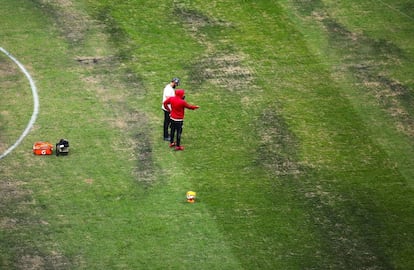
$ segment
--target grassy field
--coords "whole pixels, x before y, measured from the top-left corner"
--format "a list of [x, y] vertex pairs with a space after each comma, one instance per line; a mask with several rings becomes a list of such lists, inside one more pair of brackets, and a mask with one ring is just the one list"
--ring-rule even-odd
[[[414, 92], [414, 5], [410, 0], [384, 1], [306, 1], [302, 0], [260, 1], [235, 0], [225, 1], [56, 0], [3, 0], [0, 9], [0, 46], [15, 56], [28, 70], [36, 82], [40, 99], [40, 112], [34, 128], [17, 149], [0, 161], [0, 269], [399, 269], [414, 269]], [[30, 118], [33, 104], [28, 81], [7, 55], [0, 54], [0, 154], [18, 139]], [[188, 102], [202, 106], [198, 111], [187, 111], [183, 139], [185, 152], [174, 152], [162, 138], [161, 93], [170, 78], [180, 76]], [[32, 143], [40, 140], [56, 141], [66, 137], [71, 144], [69, 157], [32, 156]], [[196, 204], [185, 203], [185, 192], [195, 190], [198, 195]]]

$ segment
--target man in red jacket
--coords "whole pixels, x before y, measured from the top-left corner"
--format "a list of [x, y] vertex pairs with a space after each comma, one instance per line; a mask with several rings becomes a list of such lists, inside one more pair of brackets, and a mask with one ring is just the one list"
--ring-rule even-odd
[[[163, 102], [164, 108], [170, 111], [171, 127], [170, 148], [175, 146], [175, 150], [184, 150], [184, 147], [180, 145], [185, 111], [186, 107], [188, 109], [194, 110], [199, 108], [199, 106], [193, 105], [188, 104], [184, 99], [185, 92], [184, 89], [176, 89], [175, 92], [175, 96], [169, 98]], [[174, 137], [176, 131], [177, 134], [176, 142], [174, 142]], [[170, 110], [168, 105], [172, 105]]]

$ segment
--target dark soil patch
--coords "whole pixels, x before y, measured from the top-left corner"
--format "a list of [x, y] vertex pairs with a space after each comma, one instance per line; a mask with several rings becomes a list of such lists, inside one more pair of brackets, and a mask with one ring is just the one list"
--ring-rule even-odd
[[414, 96], [411, 89], [397, 81], [371, 72], [368, 67], [363, 68], [359, 67], [351, 67], [350, 69], [355, 71], [354, 73], [356, 77], [360, 79], [365, 87], [374, 95], [378, 102], [396, 121], [398, 130], [410, 136], [414, 136]]
[[147, 121], [148, 117], [142, 112], [136, 111], [131, 114], [132, 116], [128, 122], [128, 125], [133, 128], [131, 129], [134, 135], [133, 134], [134, 149], [133, 147], [134, 155], [137, 160], [137, 164], [135, 169], [135, 173], [137, 182], [143, 185], [147, 188], [154, 184], [156, 180], [154, 164], [152, 152], [153, 150], [152, 144], [148, 133], [146, 128], [148, 125]]
[[202, 13], [196, 10], [188, 9], [184, 6], [180, 6], [176, 4], [174, 10], [174, 14], [175, 14], [185, 22], [193, 31], [200, 30], [200, 28], [210, 25], [214, 25], [215, 21]]
[[198, 86], [206, 82], [222, 87], [230, 91], [248, 86], [253, 79], [253, 74], [252, 70], [244, 65], [245, 57], [234, 49], [228, 48], [226, 52], [218, 48], [222, 42], [215, 33], [219, 33], [226, 29], [234, 27], [230, 23], [212, 18], [196, 10], [187, 9], [183, 6], [176, 5], [174, 12], [181, 16], [178, 16], [188, 31], [195, 40], [207, 48], [206, 53], [199, 58], [194, 60], [188, 68], [190, 71], [190, 83]]
[[52, 269], [73, 269], [71, 263], [63, 256], [53, 251], [51, 254], [30, 254], [30, 252], [25, 252], [25, 255], [22, 255], [16, 262], [15, 269], [28, 270]]
[[7, 255], [13, 259], [3, 262], [7, 265], [1, 264], [8, 269], [71, 269], [71, 263], [68, 258], [56, 251], [52, 251], [49, 253], [43, 253], [38, 249], [32, 246], [24, 237], [20, 238], [12, 237], [17, 233], [22, 235], [35, 233], [37, 229], [48, 225], [47, 223], [35, 217], [32, 213], [33, 207], [31, 191], [24, 188], [24, 182], [18, 181], [14, 179], [2, 179], [0, 182], [0, 229], [2, 232], [0, 239], [0, 250], [4, 250], [4, 247], [7, 247]]
[[327, 17], [322, 20], [323, 25], [325, 26], [329, 34], [332, 47], [339, 51], [343, 56], [345, 67], [347, 71], [352, 73], [366, 88], [377, 99], [379, 104], [395, 119], [397, 128], [401, 131], [410, 136], [414, 136], [414, 127], [413, 123], [414, 113], [414, 91], [410, 87], [399, 82], [387, 74], [387, 67], [394, 64], [407, 57], [402, 50], [390, 41], [382, 40], [374, 40], [365, 36], [353, 33], [331, 18]]
[[[332, 172], [332, 176], [328, 176], [329, 172], [318, 172], [315, 168], [299, 167], [303, 177], [298, 181], [286, 174], [280, 174], [281, 184], [289, 189], [293, 189], [309, 211], [311, 221], [320, 232], [320, 236], [326, 244], [326, 254], [332, 254], [335, 258], [335, 263], [328, 268], [343, 269], [394, 269], [390, 262], [386, 240], [395, 241], [393, 237], [376, 237], [386, 231], [383, 216], [387, 209], [381, 209], [381, 204], [375, 203], [381, 201], [383, 197], [375, 198], [371, 191], [358, 186], [359, 190], [341, 190], [341, 184], [335, 182], [338, 172]], [[396, 126], [406, 134], [413, 136], [413, 89], [396, 79], [387, 71], [388, 67], [395, 66], [407, 61], [404, 51], [389, 40], [380, 39], [376, 40], [362, 34], [351, 31], [328, 14], [322, 1], [304, 0], [294, 0], [293, 2], [298, 12], [308, 20], [318, 21], [328, 35], [329, 45], [326, 53], [341, 57], [341, 61], [337, 64], [335, 72], [339, 74], [348, 73], [352, 74], [361, 87], [377, 100], [378, 104], [396, 120]], [[278, 164], [288, 164], [285, 160], [295, 156], [294, 145], [296, 141], [289, 139], [288, 132], [283, 135], [283, 124], [273, 121], [270, 128], [264, 128], [265, 133], [276, 146], [263, 146], [261, 152], [265, 153], [264, 163], [268, 159], [273, 160], [269, 167], [277, 172], [290, 170]], [[278, 140], [272, 137], [284, 136], [283, 142], [290, 145], [290, 149], [279, 146]], [[262, 118], [268, 121], [276, 116]], [[288, 154], [286, 159], [284, 152]]]
[[397, 128], [401, 131], [410, 136], [414, 136], [414, 128], [413, 124], [414, 112], [414, 90], [408, 86], [393, 78], [387, 71], [389, 66], [397, 66], [404, 62], [408, 62], [408, 57], [404, 51], [389, 40], [381, 39], [373, 39], [363, 34], [352, 32], [343, 25], [330, 16], [326, 10], [322, 1], [304, 0], [293, 1], [299, 13], [308, 18], [321, 22], [321, 26], [325, 28], [328, 35], [330, 44], [329, 49], [342, 55], [342, 64], [337, 67], [338, 72], [350, 72], [375, 97], [382, 106], [395, 120]]
[[58, 0], [54, 1], [42, 0], [33, 0], [45, 14], [46, 17], [53, 18], [54, 23], [56, 23], [57, 27], [60, 31], [62, 35], [66, 38], [69, 43], [74, 45], [82, 42], [87, 31], [87, 17], [80, 13], [74, 9], [73, 4], [71, 0]]
[[323, 8], [323, 2], [320, 0], [293, 0], [292, 2], [295, 7], [301, 14], [305, 16], [309, 16], [316, 10]]
[[10, 59], [8, 59], [6, 55], [4, 55], [2, 51], [0, 54], [0, 82], [2, 85], [7, 82], [9, 81], [13, 82], [16, 76], [20, 74], [18, 69], [16, 65], [12, 63]]
[[[1, 51], [0, 56], [0, 89], [7, 89], [15, 84], [18, 79], [19, 81], [18, 75], [20, 75], [18, 70], [16, 66], [11, 64], [11, 61], [7, 60], [5, 55]], [[6, 150], [8, 146], [6, 142], [7, 141], [6, 137], [7, 135], [5, 130], [6, 125], [9, 120], [9, 116], [10, 112], [4, 108], [3, 103], [7, 101], [9, 97], [2, 94], [2, 98], [0, 102], [0, 153], [2, 153]]]
[[[256, 162], [262, 166], [271, 174], [275, 175], [274, 188], [279, 190], [285, 190], [293, 193], [298, 200], [308, 209], [310, 222], [315, 225], [315, 231], [319, 230], [321, 239], [324, 239], [325, 244], [323, 254], [330, 254], [336, 257], [327, 268], [344, 269], [350, 269], [357, 265], [362, 269], [392, 269], [378, 243], [370, 226], [374, 227], [380, 223], [365, 205], [359, 205], [369, 201], [369, 199], [361, 200], [349, 197], [346, 193], [338, 192], [335, 184], [331, 184], [332, 179], [326, 180], [326, 176], [320, 175], [318, 171], [299, 162], [299, 152], [300, 142], [296, 136], [288, 130], [288, 126], [276, 110], [270, 108], [263, 111], [256, 124], [256, 129], [260, 139], [260, 144], [257, 150]], [[355, 217], [355, 208], [359, 211]], [[366, 233], [367, 229], [371, 233]]]
[[205, 82], [208, 82], [226, 89], [229, 91], [239, 90], [249, 85], [254, 78], [252, 72], [249, 68], [243, 66], [243, 57], [240, 55], [230, 53], [228, 54], [224, 54], [210, 55], [203, 57], [193, 64], [191, 68], [191, 80], [192, 84], [199, 85]]
[[297, 160], [298, 142], [294, 134], [291, 133], [288, 129], [288, 125], [284, 122], [283, 118], [279, 116], [275, 110], [271, 109], [266, 109], [261, 115], [257, 122], [256, 131], [257, 129], [260, 139], [260, 145], [257, 151], [257, 158], [256, 162], [260, 164], [277, 176], [293, 176], [301, 174], [302, 170], [300, 165]]
[[[130, 60], [128, 50], [130, 45], [125, 42], [125, 35], [114, 25], [107, 12], [102, 13], [104, 23], [108, 23], [105, 28], [99, 25], [88, 16], [75, 8], [71, 0], [50, 1], [46, 0], [33, 0], [48, 18], [52, 18], [61, 34], [67, 41], [69, 45], [76, 46], [76, 52], [82, 52], [82, 44], [88, 37], [89, 31], [106, 30], [111, 36], [113, 44], [123, 43], [114, 52], [117, 56], [103, 56], [99, 55], [85, 56], [80, 56], [74, 59], [80, 64], [78, 68], [85, 69], [84, 81], [87, 85], [88, 91], [96, 91], [97, 96], [109, 106], [116, 114], [113, 118], [107, 120], [110, 124], [126, 133], [125, 138], [130, 141], [124, 143], [135, 153], [131, 155], [137, 158], [137, 168], [130, 174], [135, 174], [138, 182], [146, 186], [154, 180], [152, 154], [152, 146], [149, 139], [146, 118], [144, 114], [128, 107], [127, 102], [130, 98], [136, 98], [144, 95], [145, 88], [141, 85], [141, 80], [130, 71], [121, 68], [121, 61]], [[43, 207], [35, 204], [25, 204], [32, 200], [31, 195], [22, 186], [14, 185], [12, 180], [0, 181], [0, 229], [5, 232], [0, 238], [0, 250], [8, 253], [0, 258], [7, 258], [8, 268], [13, 269], [72, 269], [76, 259], [67, 257], [56, 250], [45, 250], [40, 246], [34, 246], [32, 241], [25, 241], [24, 235], [30, 232], [35, 233], [37, 229], [40, 235], [44, 235], [47, 230], [47, 223], [40, 220], [33, 214], [31, 207]], [[3, 56], [0, 60], [0, 76], [11, 76], [10, 72], [11, 68], [3, 63]], [[48, 247], [56, 246], [56, 243], [49, 243]], [[109, 91], [108, 86], [118, 91]]]
[[[116, 114], [113, 118], [107, 119], [111, 126], [119, 130], [122, 130], [126, 137], [126, 141], [122, 143], [130, 151], [132, 156], [137, 159], [136, 167], [133, 173], [137, 181], [145, 187], [150, 186], [156, 180], [153, 160], [152, 155], [152, 146], [148, 126], [148, 116], [143, 112], [135, 109], [128, 106], [127, 101], [131, 99], [138, 99], [145, 95], [145, 88], [142, 84], [142, 80], [131, 71], [119, 69], [120, 63], [117, 59], [113, 58], [112, 60], [104, 60], [93, 63], [82, 63], [82, 67], [89, 70], [89, 77], [84, 78], [85, 82], [89, 85], [89, 89], [96, 91], [97, 98], [101, 100], [107, 105], [110, 110], [115, 110]], [[119, 72], [108, 74], [107, 71], [115, 67]], [[116, 91], [109, 91], [104, 86], [109, 85], [114, 89], [119, 89]]]

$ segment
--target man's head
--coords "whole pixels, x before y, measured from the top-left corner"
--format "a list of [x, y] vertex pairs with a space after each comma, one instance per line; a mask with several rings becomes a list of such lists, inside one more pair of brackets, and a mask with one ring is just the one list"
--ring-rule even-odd
[[176, 78], [176, 77], [172, 79], [171, 82], [172, 87], [174, 88], [179, 85], [180, 80], [178, 79], [180, 78]]

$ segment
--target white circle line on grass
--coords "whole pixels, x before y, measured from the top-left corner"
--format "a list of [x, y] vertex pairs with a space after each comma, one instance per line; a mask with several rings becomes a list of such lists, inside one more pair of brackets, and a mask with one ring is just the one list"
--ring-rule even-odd
[[395, 11], [395, 12], [399, 13], [404, 16], [412, 20], [414, 20], [414, 18], [409, 15], [406, 13], [386, 3], [380, 0], [377, 1], [379, 2], [390, 9]]
[[37, 89], [33, 80], [29, 73], [23, 65], [14, 57], [7, 51], [1, 47], [0, 46], [0, 51], [1, 51], [6, 55], [17, 65], [27, 78], [30, 84], [33, 97], [33, 101], [34, 105], [33, 112], [30, 120], [22, 134], [20, 136], [14, 144], [7, 149], [4, 153], [0, 154], [0, 160], [6, 156], [14, 150], [23, 140], [28, 134], [36, 121], [37, 116], [39, 112], [39, 99], [37, 91]]

